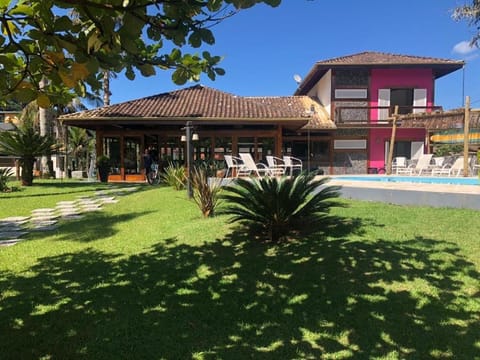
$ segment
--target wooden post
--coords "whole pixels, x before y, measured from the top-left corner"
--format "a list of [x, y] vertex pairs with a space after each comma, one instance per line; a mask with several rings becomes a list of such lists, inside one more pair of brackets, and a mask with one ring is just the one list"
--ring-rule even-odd
[[395, 105], [393, 117], [392, 127], [391, 142], [390, 140], [389, 152], [387, 161], [387, 165], [386, 174], [391, 176], [392, 170], [393, 155], [396, 133], [396, 129], [397, 125], [396, 123], [398, 116], [399, 105]]
[[464, 126], [464, 157], [463, 176], [466, 177], [469, 175], [469, 132], [470, 110], [470, 97], [468, 96], [467, 95], [465, 105]]

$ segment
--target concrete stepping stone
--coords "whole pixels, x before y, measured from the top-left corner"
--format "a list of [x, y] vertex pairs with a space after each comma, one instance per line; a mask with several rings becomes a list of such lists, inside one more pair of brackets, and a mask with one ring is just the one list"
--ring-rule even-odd
[[75, 220], [80, 219], [84, 217], [83, 215], [77, 214], [71, 213], [73, 214], [64, 214], [60, 217], [64, 220]]
[[54, 230], [58, 228], [59, 227], [55, 224], [48, 225], [39, 224], [37, 225], [36, 225], [30, 230], [35, 231], [50, 231]]
[[0, 234], [0, 239], [17, 239], [29, 233], [26, 231], [1, 231]]
[[91, 212], [98, 211], [102, 210], [102, 208], [98, 206], [99, 207], [84, 207], [83, 210], [85, 212]]
[[59, 217], [59, 215], [57, 214], [49, 214], [45, 215], [42, 214], [33, 216], [32, 217], [30, 220], [32, 222], [45, 221], [52, 220]]
[[0, 220], [0, 224], [7, 224], [5, 225], [12, 224], [22, 224], [26, 223], [29, 219], [30, 217], [23, 216], [19, 216], [17, 217], [9, 217], [1, 219]]
[[57, 223], [59, 221], [57, 220], [44, 219], [40, 219], [38, 220], [32, 220], [32, 224], [36, 226], [37, 225], [44, 225], [44, 226], [48, 225], [52, 225]]
[[35, 209], [30, 212], [33, 214], [46, 213], [55, 212], [55, 209], [53, 208], [42, 208], [38, 209]]
[[14, 245], [19, 242], [23, 240], [24, 239], [8, 239], [4, 240], [0, 240], [0, 246], [10, 246]]

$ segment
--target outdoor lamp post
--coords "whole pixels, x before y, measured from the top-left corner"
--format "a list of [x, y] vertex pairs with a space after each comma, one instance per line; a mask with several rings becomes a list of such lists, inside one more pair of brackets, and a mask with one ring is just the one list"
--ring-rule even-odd
[[186, 126], [181, 130], [185, 130], [185, 135], [181, 135], [181, 141], [186, 143], [186, 148], [187, 182], [187, 194], [188, 198], [193, 198], [192, 179], [192, 172], [193, 148], [192, 141], [196, 141], [199, 139], [198, 134], [192, 133], [193, 129], [192, 121], [187, 121]]

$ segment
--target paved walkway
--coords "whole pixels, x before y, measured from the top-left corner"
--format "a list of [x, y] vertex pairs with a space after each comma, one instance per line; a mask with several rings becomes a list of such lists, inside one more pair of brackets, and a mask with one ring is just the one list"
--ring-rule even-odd
[[56, 229], [60, 220], [66, 221], [74, 219], [79, 219], [83, 217], [85, 213], [102, 210], [103, 205], [119, 202], [114, 196], [120, 196], [138, 189], [138, 187], [124, 187], [122, 188], [114, 188], [95, 192], [94, 196], [79, 196], [77, 200], [69, 201], [61, 201], [56, 204], [55, 208], [43, 208], [32, 210], [30, 216], [7, 217], [0, 220], [0, 246], [11, 246], [23, 240], [24, 236], [32, 232], [51, 231]]

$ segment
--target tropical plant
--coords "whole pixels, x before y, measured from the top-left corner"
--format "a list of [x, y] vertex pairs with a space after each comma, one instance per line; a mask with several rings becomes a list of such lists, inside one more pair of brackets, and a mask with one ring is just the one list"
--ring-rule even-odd
[[49, 136], [42, 136], [36, 132], [32, 121], [26, 121], [15, 131], [6, 131], [0, 133], [0, 152], [10, 155], [19, 157], [20, 165], [22, 169], [21, 174], [21, 181], [23, 186], [31, 186], [33, 183], [33, 167], [36, 157], [50, 154], [58, 148], [53, 138]]
[[210, 177], [210, 182], [209, 179], [208, 172], [206, 167], [194, 167], [192, 173], [193, 199], [200, 209], [204, 217], [213, 217], [215, 214], [215, 210], [219, 202], [219, 196], [221, 188], [221, 180], [214, 177]]
[[0, 192], [4, 192], [9, 190], [8, 183], [7, 185], [9, 178], [13, 175], [13, 171], [12, 168], [0, 168]]
[[187, 179], [185, 174], [186, 170], [185, 167], [175, 163], [169, 162], [169, 164], [161, 175], [162, 182], [163, 182], [167, 185], [172, 187], [177, 190], [181, 190], [185, 189], [186, 185], [186, 181]]
[[251, 232], [259, 238], [275, 242], [288, 238], [294, 235], [307, 234], [320, 230], [326, 223], [328, 211], [336, 203], [331, 200], [338, 197], [340, 186], [325, 186], [329, 178], [315, 178], [316, 172], [309, 173], [303, 172], [298, 177], [288, 177], [238, 178], [231, 184], [226, 186], [220, 197], [226, 201], [225, 207], [219, 213], [232, 215], [230, 222], [239, 222], [247, 227]]
[[68, 127], [68, 149], [69, 153], [73, 156], [75, 163], [75, 170], [84, 170], [88, 167], [89, 155], [93, 152], [95, 141], [95, 139], [88, 133], [86, 129], [75, 127]]
[[451, 155], [458, 154], [463, 152], [463, 145], [443, 144], [436, 147], [435, 146], [434, 152], [435, 156], [446, 156]]

